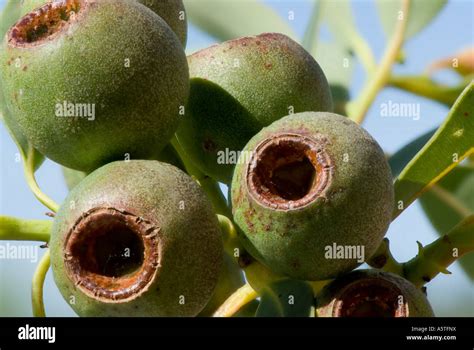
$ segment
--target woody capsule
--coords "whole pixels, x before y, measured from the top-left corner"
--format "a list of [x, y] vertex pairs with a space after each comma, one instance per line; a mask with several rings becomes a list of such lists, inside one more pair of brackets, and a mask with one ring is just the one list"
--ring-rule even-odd
[[180, 109], [185, 105], [189, 91], [189, 76], [186, 58], [181, 41], [166, 22], [158, 15], [138, 1], [116, 0], [61, 0], [45, 4], [29, 12], [11, 27], [4, 38], [0, 52], [0, 76], [4, 96], [12, 118], [34, 147], [49, 158], [69, 168], [89, 172], [111, 161], [129, 158], [148, 159], [165, 147], [178, 127]]

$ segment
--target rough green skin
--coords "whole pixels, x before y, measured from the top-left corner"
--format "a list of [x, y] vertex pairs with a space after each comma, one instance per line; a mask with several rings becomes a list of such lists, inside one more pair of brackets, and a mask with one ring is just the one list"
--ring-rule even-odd
[[[8, 106], [24, 134], [39, 151], [60, 164], [74, 169], [89, 172], [108, 162], [129, 156], [133, 159], [148, 158], [166, 145], [178, 126], [180, 106], [185, 105], [189, 89], [189, 82], [186, 58], [179, 40], [164, 21], [138, 3], [122, 0], [88, 0], [89, 6], [79, 11], [79, 19], [70, 23], [70, 27], [46, 43], [30, 48], [11, 48], [4, 40], [0, 56], [0, 73]], [[85, 118], [56, 117], [56, 104], [64, 102], [95, 104], [95, 121]], [[21, 68], [15, 68], [15, 60], [21, 57]], [[126, 67], [126, 59], [130, 60], [130, 67]]]
[[225, 151], [226, 148], [232, 152], [239, 152], [252, 136], [256, 134], [261, 128], [289, 114], [291, 107], [295, 112], [314, 111], [332, 111], [332, 100], [329, 87], [323, 72], [315, 60], [298, 44], [282, 34], [267, 33], [254, 37], [246, 37], [222, 43], [198, 52], [188, 57], [191, 80], [191, 92], [184, 119], [177, 133], [180, 143], [196, 165], [208, 175], [224, 183], [230, 183], [234, 164], [218, 164], [219, 151]]
[[[359, 264], [355, 259], [333, 259], [329, 260], [325, 258], [325, 247], [334, 245], [364, 245], [366, 259], [373, 254], [383, 238], [390, 222], [394, 195], [390, 169], [383, 152], [377, 143], [366, 131], [345, 117], [330, 113], [307, 112], [288, 116], [265, 128], [250, 141], [243, 150], [252, 151], [263, 140], [275, 133], [284, 132], [300, 133], [314, 137], [324, 135], [330, 143], [324, 148], [333, 161], [333, 171], [332, 182], [323, 194], [326, 198], [320, 197], [303, 207], [287, 211], [270, 209], [259, 204], [249, 196], [244, 176], [248, 161], [236, 166], [232, 184], [232, 203], [235, 222], [242, 231], [241, 236], [243, 244], [253, 256], [275, 272], [297, 279], [306, 280], [324, 280], [352, 270]], [[349, 157], [347, 162], [343, 161], [345, 153]]]
[[[113, 162], [93, 172], [71, 191], [57, 214], [53, 228], [50, 243], [52, 267], [56, 284], [65, 299], [69, 301], [71, 296], [75, 297], [76, 303], [70, 306], [81, 316], [193, 316], [198, 314], [210, 299], [216, 285], [223, 258], [222, 240], [217, 220], [211, 205], [198, 185], [187, 175], [173, 166], [155, 161], [136, 160], [127, 162]], [[101, 303], [85, 295], [81, 290], [77, 289], [66, 274], [63, 259], [63, 244], [64, 236], [81, 214], [97, 206], [110, 206], [135, 214], [160, 226], [161, 261], [155, 280], [148, 290], [132, 301], [124, 303]], [[179, 304], [179, 295], [185, 295], [185, 305]], [[75, 202], [75, 207], [71, 209], [71, 202]]]
[[[184, 165], [174, 149], [169, 143], [157, 156], [152, 158], [155, 160], [173, 165], [182, 170], [185, 171]], [[87, 173], [79, 171], [64, 167], [62, 167], [62, 172], [67, 186], [70, 191], [81, 181], [87, 176]]]
[[[187, 37], [187, 23], [185, 9], [184, 5], [182, 0], [138, 0], [139, 2], [148, 7], [161, 17], [168, 24], [178, 37], [183, 47], [186, 47]], [[181, 17], [183, 13], [184, 17]], [[184, 18], [183, 20], [179, 18]]]
[[[9, 0], [0, 14], [0, 40], [2, 40], [8, 30], [20, 17], [36, 7], [40, 6], [46, 0], [26, 0], [23, 2], [16, 0]], [[27, 149], [28, 141], [21, 131], [15, 119], [7, 107], [2, 87], [3, 83], [0, 82], [0, 115], [7, 129], [20, 149]], [[35, 168], [38, 168], [42, 164], [44, 157], [35, 150], [36, 154], [35, 155], [36, 163]]]
[[318, 317], [333, 317], [333, 312], [334, 302], [338, 299], [341, 289], [355, 281], [366, 279], [380, 279], [391, 283], [399, 289], [403, 295], [403, 299], [408, 305], [408, 317], [435, 317], [434, 313], [424, 293], [407, 280], [397, 275], [390, 273], [377, 270], [356, 270], [340, 277], [324, 287], [318, 294], [316, 298], [317, 302], [317, 313]]

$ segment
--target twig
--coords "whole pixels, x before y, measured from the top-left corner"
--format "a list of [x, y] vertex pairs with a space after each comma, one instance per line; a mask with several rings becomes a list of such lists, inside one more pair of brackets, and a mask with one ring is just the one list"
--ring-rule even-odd
[[474, 251], [474, 215], [471, 215], [462, 221], [449, 232], [424, 248], [418, 241], [419, 251], [417, 256], [404, 264], [404, 273], [405, 277], [418, 287], [422, 286], [433, 279], [437, 275], [440, 273], [450, 274], [446, 268], [463, 255]]
[[230, 317], [236, 313], [245, 305], [255, 299], [258, 295], [256, 291], [247, 283], [232, 294], [219, 308], [214, 314], [213, 317]]
[[373, 76], [370, 76], [357, 100], [348, 106], [349, 114], [350, 118], [359, 124], [362, 123], [369, 109], [380, 90], [385, 86], [389, 79], [391, 73], [391, 69], [393, 65], [397, 60], [401, 48], [403, 44], [406, 29], [408, 20], [410, 0], [403, 0], [401, 10], [403, 15], [403, 19], [399, 20], [397, 24], [392, 38], [378, 67]]
[[0, 216], [0, 240], [34, 241], [47, 242], [49, 241], [52, 222], [48, 220], [25, 220], [7, 216]]
[[44, 306], [43, 297], [43, 291], [44, 281], [48, 270], [50, 266], [50, 254], [49, 250], [47, 250], [37, 266], [33, 277], [32, 284], [31, 294], [33, 317], [46, 317]]

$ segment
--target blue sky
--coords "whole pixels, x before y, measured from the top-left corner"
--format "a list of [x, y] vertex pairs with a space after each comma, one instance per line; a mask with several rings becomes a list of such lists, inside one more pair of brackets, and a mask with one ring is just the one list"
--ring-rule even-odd
[[[380, 93], [369, 112], [364, 126], [378, 141], [386, 152], [392, 153], [411, 140], [440, 124], [449, 110], [437, 103], [405, 93], [392, 88], [387, 88]], [[451, 55], [463, 48], [474, 45], [474, 2], [466, 0], [450, 1], [438, 17], [421, 33], [405, 44], [406, 63], [395, 68], [396, 73], [413, 74], [422, 72], [428, 63], [436, 59]], [[0, 159], [1, 165], [0, 192], [1, 196], [0, 207], [0, 214], [31, 218], [43, 219], [46, 209], [37, 202], [26, 186], [21, 164], [15, 160], [17, 151], [15, 146], [2, 124], [0, 128]], [[441, 275], [428, 284], [428, 295], [437, 315], [455, 315], [474, 316], [474, 299], [473, 286], [458, 265], [454, 264], [449, 268], [453, 275]], [[0, 315], [23, 316], [31, 315], [30, 304], [30, 282], [34, 269], [34, 264], [26, 261], [4, 261], [0, 262]], [[391, 225], [388, 234], [395, 257], [403, 262], [417, 254], [416, 240], [427, 244], [438, 237], [418, 204], [414, 203]], [[378, 59], [382, 55], [386, 40], [381, 28], [373, 1], [354, 1], [353, 6], [359, 31], [369, 43]], [[286, 19], [289, 10], [294, 12], [297, 19], [289, 23], [301, 37], [309, 17], [311, 7], [309, 1], [290, 1], [264, 0], [265, 3], [272, 7]], [[62, 201], [67, 193], [59, 167], [48, 160], [38, 173], [39, 183], [46, 193], [58, 202]], [[407, 118], [381, 118], [380, 113], [380, 106], [388, 101], [420, 103], [421, 118], [417, 121]], [[46, 281], [45, 295], [47, 315], [62, 316], [74, 315], [57, 291], [49, 273]], [[202, 48], [217, 41], [191, 25], [188, 40], [188, 47], [195, 49]], [[356, 66], [351, 92], [354, 97], [364, 82], [364, 73], [361, 67]], [[457, 78], [453, 73], [441, 72], [435, 76], [441, 81], [452, 82]], [[0, 0], [0, 8], [4, 6], [4, 0]], [[322, 36], [328, 36], [323, 29]]]

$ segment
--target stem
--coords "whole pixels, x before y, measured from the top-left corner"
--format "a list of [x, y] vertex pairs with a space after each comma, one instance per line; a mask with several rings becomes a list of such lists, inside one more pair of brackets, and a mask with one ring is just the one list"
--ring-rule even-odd
[[232, 217], [231, 212], [227, 204], [227, 202], [220, 189], [218, 182], [217, 182], [205, 174], [193, 164], [179, 143], [179, 141], [175, 135], [171, 141], [172, 145], [178, 154], [182, 161], [188, 174], [192, 176], [200, 185], [206, 193], [209, 198], [210, 199], [217, 214], [226, 215], [224, 216]]
[[222, 215], [232, 218], [232, 213], [227, 203], [227, 201], [222, 192], [218, 183], [218, 182], [207, 176], [199, 181], [199, 183], [210, 199], [216, 213]]
[[38, 264], [33, 277], [32, 284], [31, 294], [33, 317], [46, 317], [44, 306], [43, 297], [43, 291], [44, 281], [48, 270], [50, 266], [50, 255], [49, 250], [47, 250]]
[[235, 249], [239, 249], [240, 254], [246, 251], [241, 247], [234, 224], [228, 217], [217, 213], [219, 224], [223, 233], [224, 248], [227, 254], [231, 257], [235, 257]]
[[196, 180], [198, 180], [203, 177], [205, 176], [192, 162], [188, 157], [184, 150], [180, 144], [176, 135], [174, 135], [170, 143], [178, 154], [182, 161], [184, 165], [186, 170], [191, 176], [196, 178]]
[[48, 220], [25, 220], [17, 218], [5, 216], [0, 216], [0, 240], [36, 241], [48, 242], [50, 238], [50, 234], [52, 225], [52, 222]]
[[250, 264], [243, 268], [245, 275], [246, 279], [252, 288], [259, 293], [266, 287], [272, 283], [279, 280], [283, 279], [286, 277], [277, 274], [272, 271], [258, 261], [253, 259]]
[[33, 147], [29, 146], [28, 150], [28, 154], [24, 163], [24, 172], [26, 179], [28, 185], [31, 190], [37, 199], [50, 210], [55, 213], [58, 211], [59, 207], [51, 198], [41, 191], [36, 181], [35, 174], [35, 160], [34, 153], [35, 151]]
[[382, 269], [385, 271], [394, 273], [403, 276], [403, 265], [396, 261], [392, 255], [390, 249], [390, 243], [388, 239], [384, 237], [384, 239], [377, 250], [374, 254], [367, 262], [370, 266], [378, 269]]
[[258, 295], [256, 291], [247, 283], [232, 294], [219, 308], [214, 314], [213, 317], [230, 317], [236, 313], [245, 305], [255, 299]]
[[362, 123], [371, 105], [379, 92], [386, 84], [390, 76], [392, 66], [396, 61], [403, 43], [408, 20], [408, 16], [410, 0], [403, 0], [401, 10], [404, 16], [403, 19], [398, 21], [392, 38], [378, 67], [373, 76], [368, 79], [360, 95], [356, 101], [348, 106], [350, 118], [359, 124]]
[[474, 215], [471, 215], [462, 221], [449, 232], [424, 248], [418, 241], [419, 251], [417, 256], [404, 264], [405, 277], [412, 282], [415, 286], [420, 287], [430, 281], [441, 272], [447, 274], [451, 273], [447, 269], [455, 260], [468, 253], [474, 251]]

